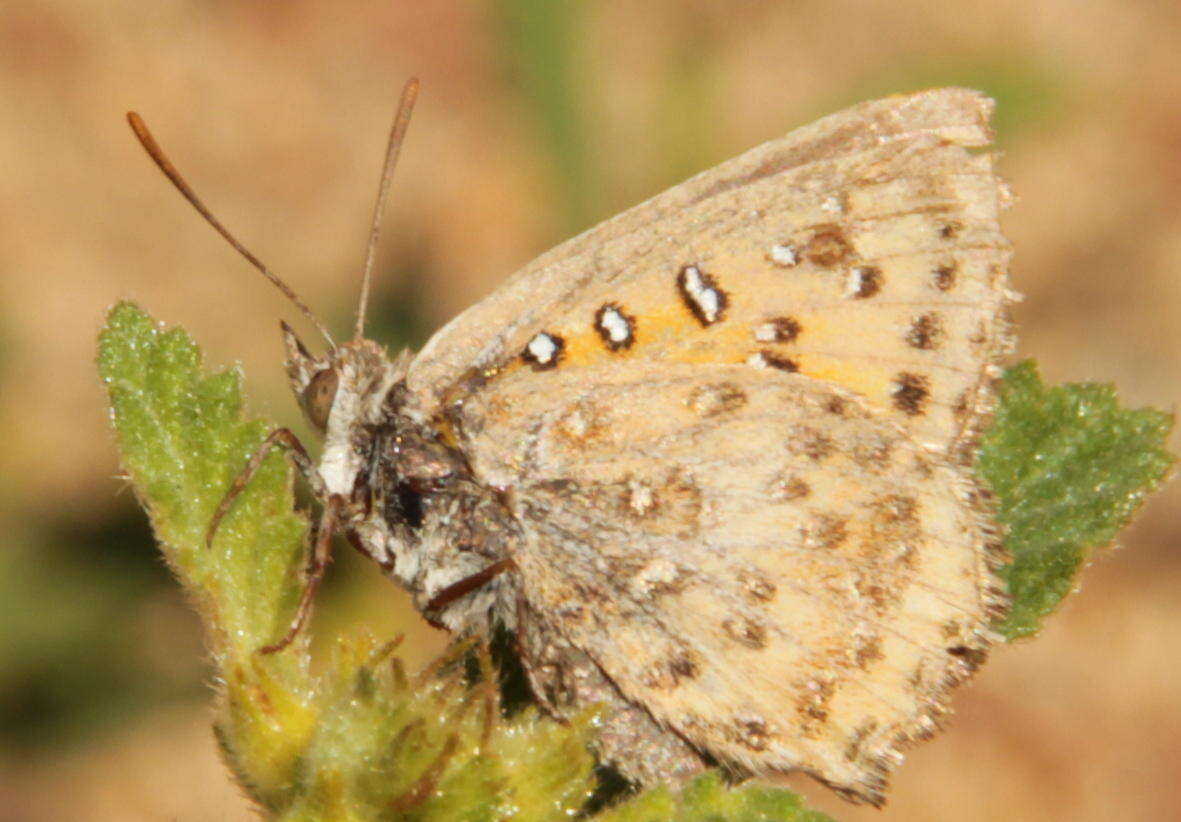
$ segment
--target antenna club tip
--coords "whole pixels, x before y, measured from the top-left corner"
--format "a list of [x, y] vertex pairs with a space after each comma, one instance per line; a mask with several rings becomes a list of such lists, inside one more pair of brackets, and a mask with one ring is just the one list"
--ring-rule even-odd
[[142, 117], [135, 111], [128, 111], [126, 114], [126, 119], [132, 130], [140, 141], [151, 154], [152, 154], [154, 141]]

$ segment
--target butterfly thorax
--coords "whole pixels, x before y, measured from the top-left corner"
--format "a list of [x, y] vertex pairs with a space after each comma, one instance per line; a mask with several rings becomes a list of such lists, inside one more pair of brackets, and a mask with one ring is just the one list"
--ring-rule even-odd
[[447, 592], [510, 556], [512, 543], [519, 538], [515, 520], [507, 509], [502, 493], [479, 482], [462, 452], [446, 442], [441, 431], [406, 388], [405, 377], [409, 351], [391, 359], [382, 347], [367, 339], [338, 345], [318, 360], [285, 328], [290, 382], [309, 420], [324, 436], [324, 448], [318, 468], [327, 495], [342, 499], [342, 529], [356, 546], [408, 589], [430, 621], [456, 631], [486, 629], [492, 620], [513, 623], [511, 580], [502, 575], [455, 597]]
[[420, 418], [403, 383], [397, 384], [386, 397], [387, 419], [373, 430], [369, 485], [369, 520], [377, 524], [392, 558], [391, 574], [405, 585], [429, 620], [455, 631], [485, 630], [493, 620], [512, 624], [515, 597], [511, 575], [491, 578], [462, 593], [454, 593], [466, 580], [477, 579], [489, 568], [509, 558], [520, 538], [518, 524], [508, 509], [503, 493], [478, 481], [463, 453], [445, 442], [436, 426]]

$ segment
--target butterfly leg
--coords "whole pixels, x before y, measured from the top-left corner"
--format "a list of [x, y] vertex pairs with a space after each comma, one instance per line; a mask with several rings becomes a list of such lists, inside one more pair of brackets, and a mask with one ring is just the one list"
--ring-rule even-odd
[[481, 587], [500, 574], [514, 566], [513, 560], [506, 558], [497, 561], [479, 571], [452, 584], [447, 586], [440, 591], [427, 603], [426, 608], [428, 612], [438, 610], [448, 605], [468, 593]]
[[338, 525], [344, 502], [340, 495], [332, 495], [328, 500], [316, 529], [314, 548], [310, 557], [306, 574], [306, 583], [294, 616], [285, 635], [278, 641], [259, 649], [259, 653], [266, 654], [274, 653], [287, 647], [299, 633], [310, 614], [317, 590], [331, 559], [331, 539]]
[[206, 544], [211, 547], [215, 535], [222, 521], [232, 507], [238, 496], [242, 493], [273, 448], [282, 446], [286, 448], [294, 464], [309, 484], [314, 495], [319, 499], [327, 499], [327, 490], [318, 470], [302, 444], [290, 429], [280, 428], [272, 432], [263, 442], [241, 471], [222, 500], [212, 518], [206, 533]]

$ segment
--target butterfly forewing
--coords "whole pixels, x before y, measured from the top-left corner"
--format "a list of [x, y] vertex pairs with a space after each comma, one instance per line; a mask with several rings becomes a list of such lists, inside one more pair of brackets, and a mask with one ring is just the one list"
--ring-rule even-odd
[[[748, 363], [801, 373], [849, 387], [877, 405], [924, 443], [950, 451], [978, 426], [990, 403], [988, 366], [1008, 350], [1005, 320], [1007, 247], [996, 221], [1004, 196], [989, 157], [967, 151], [987, 142], [990, 101], [974, 92], [951, 89], [868, 103], [816, 123], [709, 171], [553, 250], [442, 331], [410, 370], [409, 384], [432, 400], [461, 398], [471, 383], [455, 383], [461, 374], [561, 365], [566, 370], [624, 358], [680, 362]], [[531, 357], [530, 344], [556, 348], [552, 362]]]

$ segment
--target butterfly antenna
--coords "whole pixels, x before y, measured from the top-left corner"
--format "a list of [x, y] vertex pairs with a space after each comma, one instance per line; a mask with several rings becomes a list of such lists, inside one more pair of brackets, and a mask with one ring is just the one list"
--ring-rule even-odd
[[176, 169], [155, 140], [142, 119], [136, 112], [127, 112], [127, 119], [139, 142], [158, 167], [195, 209], [223, 238], [281, 291], [308, 319], [318, 330], [327, 341], [330, 347], [336, 346], [327, 328], [289, 286], [268, 268], [233, 236], [207, 208]]
[[391, 179], [409, 123], [419, 89], [419, 80], [412, 76], [404, 85], [396, 115], [391, 128], [369, 236], [355, 327], [355, 339], [360, 340], [363, 336], [365, 319], [370, 289], [372, 267], [374, 263], [377, 243]]

